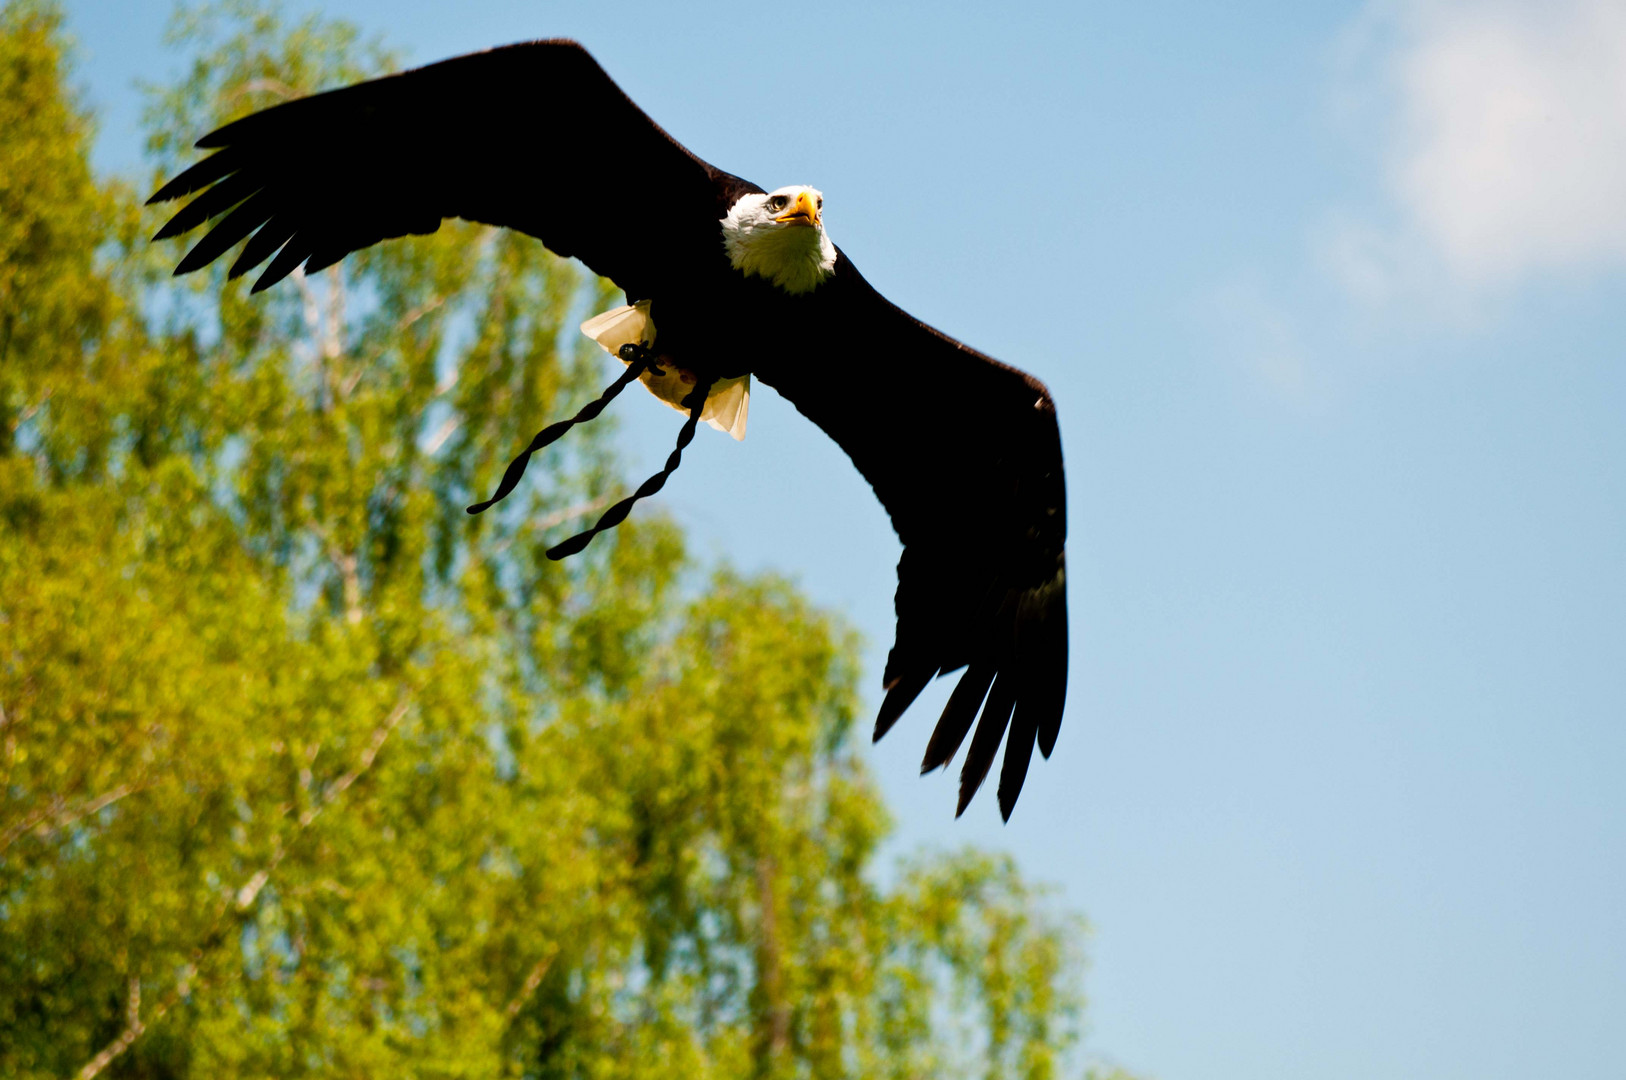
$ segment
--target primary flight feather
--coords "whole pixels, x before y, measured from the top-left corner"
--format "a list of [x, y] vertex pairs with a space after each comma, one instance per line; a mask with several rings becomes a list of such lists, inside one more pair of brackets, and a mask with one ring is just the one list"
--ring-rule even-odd
[[[589, 320], [583, 330], [629, 365], [615, 385], [573, 419], [547, 427], [509, 469], [490, 505], [517, 484], [530, 453], [597, 412], [633, 378], [689, 416], [667, 466], [585, 532], [549, 552], [563, 558], [626, 517], [634, 501], [661, 488], [700, 420], [743, 438], [751, 376], [776, 389], [840, 445], [872, 486], [904, 545], [896, 596], [897, 630], [874, 734], [878, 741], [933, 677], [965, 668], [926, 747], [922, 772], [946, 765], [969, 735], [956, 814], [963, 812], [1006, 742], [997, 798], [1007, 820], [1025, 779], [1034, 745], [1048, 758], [1061, 722], [1066, 687], [1065, 498], [1060, 440], [1053, 402], [1042, 383], [926, 326], [878, 295], [825, 233], [822, 192], [800, 184], [769, 192], [700, 160], [648, 119], [576, 42], [554, 39], [493, 49], [278, 105], [223, 126], [197, 142], [213, 153], [165, 184], [150, 202], [194, 196], [155, 236], [160, 240], [215, 221], [177, 266], [177, 274], [199, 269], [247, 239], [229, 272], [234, 278], [271, 260], [252, 287], [262, 291], [301, 266], [311, 273], [384, 239], [433, 232], [449, 216], [520, 230], [624, 289], [629, 305]], [[567, 151], [581, 146], [616, 147], [614, 164], [589, 169]]]

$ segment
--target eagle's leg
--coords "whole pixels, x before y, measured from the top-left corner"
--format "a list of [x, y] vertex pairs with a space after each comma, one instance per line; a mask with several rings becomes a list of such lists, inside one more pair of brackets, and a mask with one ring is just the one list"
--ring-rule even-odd
[[472, 515], [480, 513], [505, 498], [515, 488], [525, 472], [530, 456], [557, 440], [576, 424], [591, 421], [629, 384], [647, 370], [659, 376], [665, 372], [656, 366], [654, 353], [641, 345], [630, 343], [621, 347], [621, 358], [630, 365], [598, 398], [588, 403], [574, 416], [567, 420], [556, 422], [538, 432], [528, 447], [509, 464], [495, 494], [488, 500], [469, 506], [466, 512]]
[[700, 377], [693, 390], [683, 399], [682, 404], [689, 409], [689, 415], [679, 432], [675, 447], [661, 470], [644, 481], [634, 493], [612, 505], [592, 527], [547, 550], [546, 555], [551, 560], [559, 560], [581, 551], [598, 534], [618, 526], [629, 514], [635, 502], [660, 491], [667, 479], [679, 466], [683, 449], [692, 441], [710, 389], [715, 381], [715, 377]]

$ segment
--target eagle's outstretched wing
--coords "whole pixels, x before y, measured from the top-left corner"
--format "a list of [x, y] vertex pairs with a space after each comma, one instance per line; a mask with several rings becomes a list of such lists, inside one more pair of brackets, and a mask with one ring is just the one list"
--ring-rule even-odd
[[179, 235], [229, 210], [176, 267], [179, 274], [203, 267], [252, 234], [230, 271], [235, 277], [277, 254], [253, 288], [258, 292], [303, 264], [311, 273], [385, 238], [435, 232], [443, 218], [456, 217], [516, 229], [541, 239], [555, 253], [576, 257], [635, 296], [647, 296], [718, 250], [717, 221], [741, 193], [761, 190], [696, 158], [638, 109], [583, 48], [569, 40], [552, 40], [505, 46], [291, 101], [231, 122], [198, 140], [198, 147], [216, 151], [163, 186], [148, 202], [162, 202], [201, 191], [158, 232], [155, 240]]
[[[801, 337], [798, 363], [766, 363], [755, 372], [835, 440], [869, 480], [904, 545], [896, 597], [897, 631], [884, 676], [887, 693], [873, 733], [878, 741], [935, 675], [966, 667], [928, 744], [922, 772], [947, 764], [982, 711], [962, 768], [958, 811], [962, 813], [990, 769], [1008, 724], [1010, 731], [998, 792], [1001, 814], [1008, 819], [1023, 784], [1035, 742], [1047, 758], [1054, 746], [1064, 705], [1068, 661], [1065, 580], [1066, 509], [1062, 454], [1054, 405], [1043, 383], [934, 330], [880, 296], [841, 254], [834, 278], [819, 289], [819, 331]], [[843, 378], [830, 378], [835, 357]]]

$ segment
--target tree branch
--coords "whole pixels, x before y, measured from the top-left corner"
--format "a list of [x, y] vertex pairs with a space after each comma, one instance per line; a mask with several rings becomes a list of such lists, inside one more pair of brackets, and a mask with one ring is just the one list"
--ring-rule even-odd
[[532, 528], [537, 531], [543, 531], [598, 511], [613, 502], [611, 495], [605, 494], [589, 501], [572, 505], [542, 516], [530, 523]]
[[772, 1071], [775, 1063], [783, 1059], [789, 1048], [791, 1009], [786, 1000], [782, 964], [783, 946], [779, 936], [776, 888], [777, 866], [772, 855], [764, 854], [757, 858], [755, 867], [759, 904], [761, 908], [758, 949], [758, 988], [761, 994], [766, 1031], [759, 1030], [758, 1036], [764, 1051], [764, 1064]]
[[428, 456], [433, 456], [462, 423], [461, 417], [454, 414], [446, 419], [423, 447], [423, 452]]
[[[443, 306], [447, 300], [444, 296], [437, 295], [406, 313], [394, 326], [390, 334], [391, 339], [400, 335], [418, 321]], [[387, 344], [379, 344], [355, 368], [348, 379], [342, 385], [342, 393], [346, 398], [353, 391], [366, 372], [387, 350]], [[441, 396], [458, 380], [455, 368], [446, 379], [435, 388], [435, 396]]]
[[511, 1022], [535, 993], [554, 959], [555, 953], [551, 950], [537, 961], [530, 970], [522, 984], [519, 992], [505, 1006], [505, 1016]]
[[[601, 510], [613, 501], [611, 494], [605, 494], [591, 500], [559, 509], [527, 523], [531, 531], [542, 532], [567, 522]], [[511, 545], [516, 536], [511, 534], [491, 547], [489, 556], [494, 557], [506, 551]]]
[[[77, 1080], [90, 1080], [102, 1071], [140, 1037], [146, 1028], [140, 1017], [140, 979], [132, 975], [129, 984], [126, 1027], [120, 1034], [79, 1071]], [[167, 1009], [167, 1004], [161, 1004], [159, 1011], [155, 1014], [154, 1019], [160, 1018]]]
[[14, 841], [27, 832], [38, 828], [42, 838], [102, 809], [116, 801], [144, 788], [145, 784], [119, 786], [99, 796], [81, 801], [78, 805], [65, 807], [63, 800], [55, 799], [50, 806], [40, 808], [8, 827], [0, 836], [0, 853], [4, 852]]
[[335, 541], [332, 532], [319, 523], [312, 522], [309, 527], [322, 541], [330, 560], [340, 575], [347, 622], [352, 625], [358, 625], [363, 618], [361, 586], [359, 576], [359, 561], [356, 555], [344, 549]]
[[302, 267], [296, 267], [290, 275], [301, 297], [303, 322], [311, 342], [312, 360], [317, 376], [317, 412], [325, 413], [333, 406], [336, 395], [332, 383], [331, 367], [341, 353], [341, 343], [338, 336], [337, 321], [343, 317], [335, 313], [342, 311], [342, 286], [336, 275], [330, 275], [330, 288], [337, 291], [330, 293], [328, 311], [325, 320], [321, 304]]
[[298, 92], [292, 87], [280, 80], [268, 77], [262, 77], [249, 80], [241, 84], [231, 92], [230, 96], [233, 100], [246, 94], [254, 92], [267, 92], [272, 93], [286, 100], [300, 96]]

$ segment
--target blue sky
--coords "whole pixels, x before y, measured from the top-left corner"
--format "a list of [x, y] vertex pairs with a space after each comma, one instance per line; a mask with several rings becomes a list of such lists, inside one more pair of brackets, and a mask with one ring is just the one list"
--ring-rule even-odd
[[[1002, 828], [988, 793], [956, 824], [951, 776], [915, 777], [941, 686], [870, 755], [900, 824], [900, 848], [970, 842], [1008, 850], [1091, 919], [1091, 1052], [1161, 1079], [1626, 1077], [1626, 419], [1626, 11], [1622, 0], [1125, 5], [651, 4], [343, 0], [322, 5], [425, 61], [527, 37], [577, 36], [648, 112], [700, 155], [769, 187], [806, 182], [824, 189], [828, 229], [878, 289], [921, 318], [1046, 380], [1058, 401], [1068, 465], [1073, 659], [1068, 713], [1054, 758], [1035, 766], [1013, 821]], [[895, 540], [866, 486], [832, 444], [769, 391], [757, 391], [744, 444], [704, 431], [664, 496], [705, 553], [788, 573], [867, 634], [872, 682], [890, 639]], [[68, 0], [86, 97], [100, 115], [99, 165], [141, 172], [137, 78], [162, 81], [181, 69], [159, 40], [170, 6], [136, 0]], [[666, 453], [674, 417], [651, 398], [616, 405], [641, 470]]]

